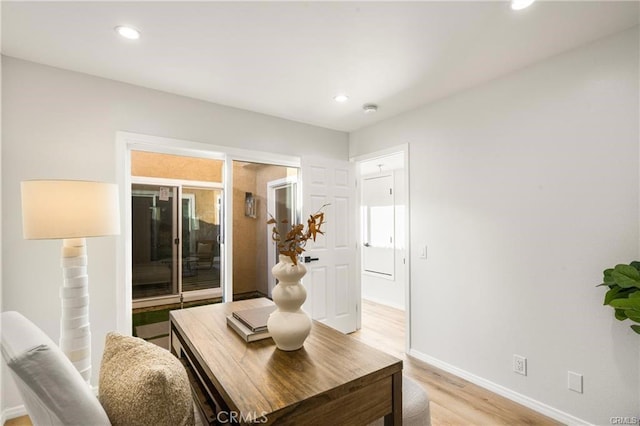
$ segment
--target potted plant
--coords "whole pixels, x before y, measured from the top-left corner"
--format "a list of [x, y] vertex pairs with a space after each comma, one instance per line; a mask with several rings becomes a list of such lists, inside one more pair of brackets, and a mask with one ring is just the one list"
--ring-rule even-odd
[[[598, 286], [607, 286], [609, 289], [605, 295], [603, 304], [611, 306], [615, 310], [614, 314], [616, 319], [622, 321], [627, 319], [640, 324], [640, 261], [634, 261], [629, 264], [619, 264], [612, 268], [604, 270], [604, 274], [603, 283]], [[640, 334], [640, 325], [631, 325], [631, 327], [636, 333]]]

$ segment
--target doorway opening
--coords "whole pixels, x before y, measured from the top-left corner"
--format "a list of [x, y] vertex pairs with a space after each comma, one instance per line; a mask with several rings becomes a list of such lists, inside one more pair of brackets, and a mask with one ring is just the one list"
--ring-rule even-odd
[[[287, 155], [125, 132], [117, 132], [116, 139], [119, 183], [121, 187], [122, 235], [117, 264], [119, 279], [116, 286], [117, 313], [116, 328], [121, 333], [137, 333], [132, 311], [163, 310], [168, 321], [168, 309], [186, 308], [198, 304], [230, 301], [243, 296], [243, 288], [256, 288], [256, 283], [247, 284], [234, 266], [234, 254], [238, 257], [237, 264], [248, 254], [234, 245], [234, 235], [239, 241], [237, 245], [242, 246], [245, 235], [237, 235], [232, 232], [239, 216], [244, 217], [244, 207], [250, 199], [245, 192], [252, 192], [256, 196], [253, 207], [265, 207], [266, 182], [289, 176], [297, 176], [301, 158]], [[143, 209], [159, 211], [171, 201], [171, 205], [178, 204], [180, 211], [174, 210], [172, 223], [176, 223], [177, 231], [167, 231], [161, 215], [155, 235], [159, 237], [172, 234], [174, 247], [178, 238], [179, 248], [171, 247], [171, 261], [159, 268], [146, 268], [169, 275], [171, 280], [162, 279], [164, 296], [133, 297], [133, 234], [140, 226], [132, 226], [133, 218], [134, 189], [149, 190], [149, 188], [135, 188], [134, 185], [150, 185], [156, 194], [146, 194], [149, 199]], [[256, 175], [254, 184], [245, 190], [234, 188], [234, 162], [240, 162], [266, 169], [272, 164], [290, 170], [274, 177]], [[264, 276], [264, 284], [260, 284], [260, 295], [269, 291], [266, 283], [267, 243], [266, 229], [255, 245], [262, 244], [264, 255], [255, 262], [262, 262], [261, 272], [253, 271], [254, 276]], [[209, 202], [202, 203], [196, 190], [204, 190], [216, 200], [216, 211], [201, 214], [201, 207]], [[147, 261], [157, 266], [166, 257], [158, 257], [170, 251], [166, 248], [160, 248], [152, 260], [150, 246]], [[250, 211], [247, 218], [257, 224], [266, 221], [266, 207], [264, 213], [258, 208], [253, 215]], [[209, 279], [214, 272], [219, 278], [219, 285], [210, 284], [216, 280]], [[154, 232], [152, 228], [146, 236], [150, 241]], [[196, 285], [191, 286], [195, 276], [199, 277]], [[180, 285], [175, 284], [174, 280], [180, 280]], [[213, 214], [213, 219], [204, 217]]]
[[271, 238], [271, 232], [267, 222], [272, 215], [279, 222], [286, 217], [292, 224], [299, 215], [298, 189], [297, 185], [299, 168], [242, 161], [233, 161], [233, 222], [232, 226], [233, 240], [233, 299], [238, 300], [257, 297], [270, 297], [274, 284], [271, 269], [277, 262], [277, 249]]
[[[407, 172], [405, 150], [372, 155], [359, 161], [357, 169], [359, 183], [360, 214], [360, 252], [361, 292], [363, 308], [362, 324], [370, 318], [364, 315], [367, 307], [378, 312], [394, 311], [394, 316], [408, 318], [409, 300], [408, 210]], [[405, 340], [408, 348], [408, 336]], [[407, 321], [407, 336], [409, 330]]]
[[221, 301], [224, 263], [223, 251], [223, 161], [131, 150], [131, 257], [132, 277], [131, 281], [133, 334], [168, 348], [168, 311], [172, 309]]

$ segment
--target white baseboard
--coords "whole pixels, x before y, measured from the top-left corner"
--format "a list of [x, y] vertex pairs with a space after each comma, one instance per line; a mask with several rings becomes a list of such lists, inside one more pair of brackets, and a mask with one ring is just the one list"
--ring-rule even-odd
[[8, 408], [3, 410], [0, 416], [0, 424], [4, 425], [4, 423], [8, 420], [27, 415], [26, 409], [23, 404], [19, 406]]
[[559, 410], [541, 402], [516, 392], [501, 385], [497, 384], [430, 356], [415, 350], [411, 349], [408, 354], [413, 357], [466, 380], [474, 384], [484, 388], [556, 420], [567, 425], [593, 426], [591, 423]]
[[370, 297], [366, 296], [368, 297], [363, 297], [363, 300], [366, 300], [378, 304], [386, 306], [403, 311], [406, 310], [404, 306], [392, 303], [386, 300], [379, 299], [372, 297]]

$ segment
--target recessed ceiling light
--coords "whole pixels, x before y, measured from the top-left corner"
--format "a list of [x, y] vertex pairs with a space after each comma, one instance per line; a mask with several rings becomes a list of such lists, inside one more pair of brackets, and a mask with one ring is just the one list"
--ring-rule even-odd
[[530, 6], [535, 0], [511, 0], [511, 6], [512, 10], [521, 10], [526, 8]]
[[333, 99], [337, 102], [338, 102], [342, 103], [347, 101], [349, 99], [347, 95], [343, 94], [336, 94]]
[[115, 30], [119, 35], [123, 37], [131, 40], [135, 40], [140, 38], [140, 32], [136, 29], [132, 27], [124, 26], [118, 26], [114, 28], [116, 29]]

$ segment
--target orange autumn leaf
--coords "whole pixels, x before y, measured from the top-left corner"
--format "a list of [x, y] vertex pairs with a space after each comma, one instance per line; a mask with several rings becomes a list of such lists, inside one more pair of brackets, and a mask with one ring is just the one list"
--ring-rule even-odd
[[[321, 228], [324, 223], [324, 212], [321, 210], [329, 204], [325, 204], [307, 220], [307, 227], [306, 232], [303, 224], [294, 224], [284, 237], [284, 242], [278, 230], [274, 225], [272, 232], [272, 240], [277, 242], [279, 253], [290, 258], [295, 266], [298, 261], [297, 257], [304, 252], [307, 241], [312, 238], [315, 242], [318, 234], [325, 235]], [[269, 213], [270, 218], [267, 224], [277, 224], [276, 219]], [[290, 223], [286, 218], [279, 223], [286, 224]]]

